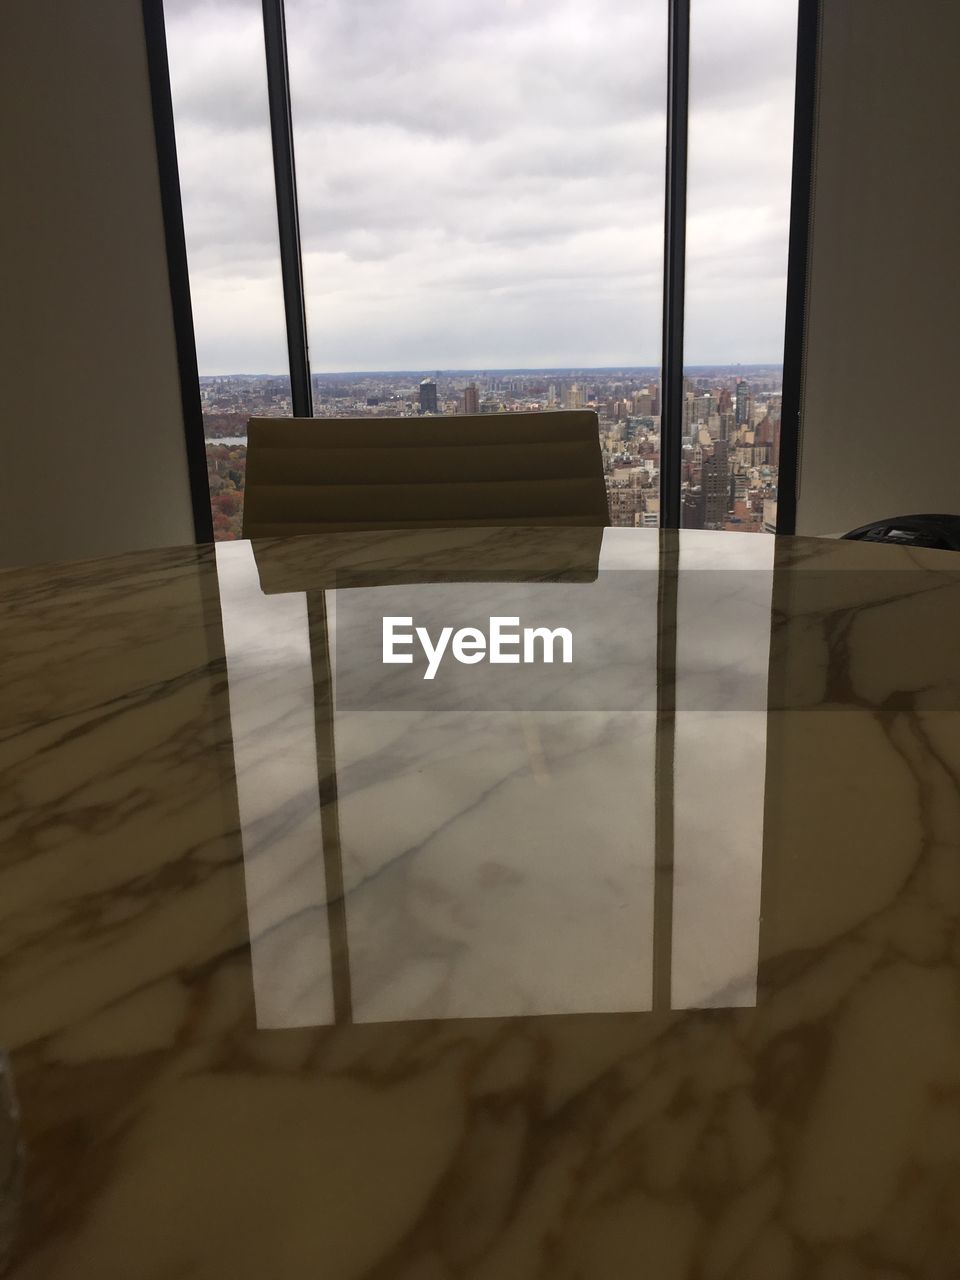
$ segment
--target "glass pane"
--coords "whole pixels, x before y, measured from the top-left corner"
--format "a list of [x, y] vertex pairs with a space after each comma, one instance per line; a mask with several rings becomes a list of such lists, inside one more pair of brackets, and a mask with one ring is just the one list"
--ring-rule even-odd
[[614, 524], [658, 523], [659, 384], [666, 62], [666, 6], [662, 0], [457, 0], [287, 0], [287, 25], [302, 236], [316, 416], [365, 417], [590, 407], [598, 411]]
[[261, 3], [257, 0], [164, 0], [181, 187], [215, 535], [216, 539], [240, 536], [248, 417], [287, 415], [291, 409], [266, 82]]
[[684, 526], [754, 532], [775, 530], [792, 150], [798, 0], [692, 0], [685, 343], [685, 389], [682, 517]]

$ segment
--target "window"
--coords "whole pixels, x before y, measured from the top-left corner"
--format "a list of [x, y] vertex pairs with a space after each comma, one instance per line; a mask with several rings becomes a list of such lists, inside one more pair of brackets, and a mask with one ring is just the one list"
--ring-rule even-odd
[[289, 415], [291, 408], [263, 40], [262, 10], [259, 0], [165, 0], [166, 31], [195, 330], [208, 471], [215, 538], [239, 538], [245, 468], [246, 420], [253, 415]]
[[776, 522], [792, 152], [797, 14], [796, 0], [691, 0], [688, 201], [685, 324], [684, 450], [682, 473], [682, 521], [685, 526], [747, 532], [773, 532]]
[[[612, 524], [657, 527], [660, 503], [660, 380], [668, 0], [489, 0], [451, 5], [422, 0], [285, 0], [289, 78], [314, 413], [318, 418], [477, 413], [588, 406], [598, 412]], [[787, 239], [790, 194], [797, 0], [691, 0], [689, 155], [681, 520], [687, 526], [770, 532], [776, 525]], [[247, 417], [291, 413], [261, 5], [258, 0], [166, 0], [167, 34], [216, 537], [237, 537], [240, 525]]]

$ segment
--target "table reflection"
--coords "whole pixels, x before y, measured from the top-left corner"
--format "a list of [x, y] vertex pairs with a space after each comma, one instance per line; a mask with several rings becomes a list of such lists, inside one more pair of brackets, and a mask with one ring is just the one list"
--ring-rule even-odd
[[[250, 544], [219, 544], [217, 559], [246, 880], [257, 1021], [262, 1028], [418, 1019], [743, 1006], [756, 1002], [772, 553], [768, 539], [739, 540], [738, 554], [718, 565], [709, 541], [686, 540], [674, 580], [675, 669], [664, 672], [664, 569], [660, 541], [570, 530], [552, 557], [520, 567], [462, 552], [400, 584], [397, 570], [337, 576], [337, 586], [304, 580], [300, 591], [260, 570]], [[550, 593], [564, 593], [578, 620], [603, 621], [620, 646], [603, 650], [580, 704], [571, 681], [547, 695], [526, 694], [515, 709], [488, 708], [479, 689], [424, 687], [421, 701], [380, 692], [367, 706], [341, 705], [337, 680], [354, 654], [338, 646], [338, 624], [362, 595], [373, 619], [400, 597], [421, 617], [431, 606], [463, 618], [471, 608], [532, 616]]]

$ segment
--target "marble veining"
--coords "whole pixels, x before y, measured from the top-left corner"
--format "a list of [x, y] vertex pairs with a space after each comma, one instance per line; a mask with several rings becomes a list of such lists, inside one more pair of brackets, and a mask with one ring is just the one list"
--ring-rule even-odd
[[[15, 1223], [8, 1273], [31, 1280], [218, 1278], [674, 1280], [957, 1280], [960, 1262], [960, 572], [950, 554], [818, 540], [638, 532], [510, 529], [339, 535], [165, 551], [3, 573], [0, 624], [0, 1050], [7, 1050], [20, 1114], [0, 1132], [0, 1224]], [[334, 670], [324, 664], [344, 572], [441, 580], [458, 565], [551, 581], [592, 565], [654, 574], [676, 564], [675, 709], [487, 712], [337, 709]], [[637, 621], [636, 663], [657, 671], [657, 614]], [[4, 1178], [12, 1141], [23, 1143], [16, 1176]]]

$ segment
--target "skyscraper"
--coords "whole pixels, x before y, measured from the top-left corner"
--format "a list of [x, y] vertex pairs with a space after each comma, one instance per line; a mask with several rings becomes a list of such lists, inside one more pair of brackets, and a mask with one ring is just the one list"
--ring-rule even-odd
[[727, 509], [730, 495], [727, 445], [723, 442], [717, 442], [714, 448], [713, 456], [703, 462], [702, 469], [703, 514], [704, 528], [721, 528]]
[[654, 396], [644, 390], [637, 394], [634, 399], [634, 411], [637, 415], [644, 416], [651, 416], [655, 411], [654, 405], [655, 401]]
[[480, 412], [479, 399], [479, 391], [476, 384], [471, 384], [464, 388], [463, 399], [464, 414], [476, 414]]
[[681, 527], [687, 529], [702, 529], [704, 525], [704, 497], [700, 485], [682, 492], [682, 503]]
[[755, 438], [755, 444], [759, 446], [772, 444], [774, 431], [773, 424], [768, 413], [756, 427]]
[[435, 381], [426, 377], [419, 385], [419, 403], [420, 413], [438, 413], [438, 406], [437, 385]]
[[737, 428], [750, 422], [750, 405], [751, 401], [749, 384], [745, 380], [741, 380], [737, 385], [736, 404], [736, 422]]

